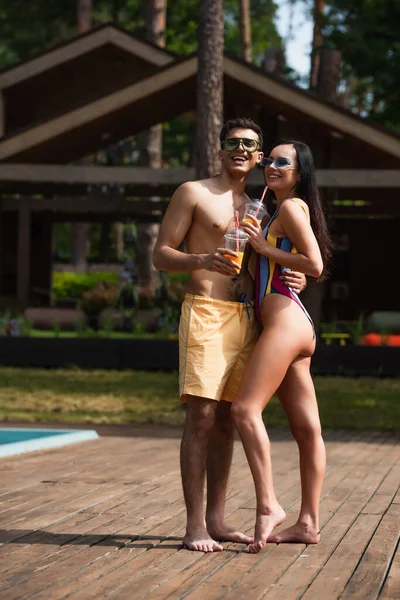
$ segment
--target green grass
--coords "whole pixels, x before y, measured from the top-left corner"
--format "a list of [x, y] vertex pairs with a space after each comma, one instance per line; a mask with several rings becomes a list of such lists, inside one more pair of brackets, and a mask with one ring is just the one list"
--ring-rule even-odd
[[164, 330], [161, 330], [155, 333], [145, 332], [142, 333], [115, 331], [108, 332], [104, 330], [95, 331], [88, 329], [83, 333], [79, 334], [75, 331], [64, 331], [56, 332], [52, 330], [41, 330], [33, 329], [29, 331], [29, 337], [50, 338], [54, 338], [56, 337], [64, 339], [78, 338], [87, 337], [119, 339], [157, 339], [159, 338], [164, 339], [169, 337], [169, 333]]
[[[0, 372], [0, 421], [121, 424], [126, 423], [150, 423], [178, 425], [183, 423], [185, 414], [178, 399], [177, 373], [69, 369], [57, 370], [10, 368], [1, 367]], [[400, 381], [395, 379], [315, 377], [315, 382], [323, 427], [331, 429], [400, 430]], [[265, 421], [269, 427], [287, 427], [286, 417], [277, 399], [273, 398], [264, 413]]]

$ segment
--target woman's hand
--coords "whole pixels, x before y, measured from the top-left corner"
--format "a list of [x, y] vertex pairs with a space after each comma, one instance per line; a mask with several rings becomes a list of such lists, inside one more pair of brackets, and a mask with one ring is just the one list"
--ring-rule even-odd
[[307, 284], [306, 276], [302, 273], [285, 269], [284, 269], [283, 273], [280, 278], [285, 284], [288, 287], [298, 294], [306, 288]]
[[261, 228], [256, 218], [251, 215], [245, 217], [251, 220], [253, 222], [241, 222], [240, 227], [249, 237], [248, 243], [252, 246], [254, 250], [258, 253], [266, 254], [265, 250], [268, 245], [267, 241], [266, 241]]

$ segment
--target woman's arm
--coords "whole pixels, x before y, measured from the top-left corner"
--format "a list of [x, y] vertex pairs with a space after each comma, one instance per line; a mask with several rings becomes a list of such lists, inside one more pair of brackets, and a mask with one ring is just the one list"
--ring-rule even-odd
[[280, 224], [287, 237], [291, 240], [298, 253], [290, 253], [276, 248], [267, 242], [258, 223], [254, 219], [252, 224], [248, 223], [242, 224], [243, 228], [249, 236], [249, 242], [257, 252], [269, 258], [275, 262], [294, 271], [299, 271], [307, 275], [314, 277], [319, 277], [323, 269], [323, 262], [318, 244], [309, 222], [308, 216], [300, 205], [294, 201], [287, 200], [282, 204], [279, 212]]

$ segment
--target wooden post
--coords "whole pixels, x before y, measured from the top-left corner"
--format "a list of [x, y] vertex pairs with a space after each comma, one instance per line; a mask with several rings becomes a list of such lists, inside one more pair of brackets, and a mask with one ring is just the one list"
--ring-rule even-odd
[[25, 309], [29, 304], [30, 274], [30, 245], [31, 225], [31, 213], [28, 199], [24, 199], [20, 202], [18, 214], [18, 232], [17, 255], [17, 301], [20, 309]]
[[252, 62], [252, 42], [251, 31], [250, 8], [250, 0], [239, 0], [239, 12], [240, 16], [239, 19], [241, 47], [242, 56], [246, 62]]
[[4, 136], [5, 134], [5, 106], [4, 95], [3, 91], [0, 91], [0, 138]]

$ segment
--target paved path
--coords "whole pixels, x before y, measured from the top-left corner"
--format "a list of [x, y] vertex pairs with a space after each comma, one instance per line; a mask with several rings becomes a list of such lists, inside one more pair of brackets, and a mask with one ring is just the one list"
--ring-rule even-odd
[[[345, 600], [400, 599], [400, 556], [399, 541], [400, 519], [400, 440], [391, 434], [326, 432], [328, 463], [321, 507], [322, 540], [317, 546], [269, 544], [260, 555], [249, 555], [240, 544], [226, 544], [223, 552], [205, 555], [188, 551], [181, 546], [185, 518], [178, 463], [179, 431], [144, 428], [123, 428], [124, 436], [108, 435], [96, 440], [53, 450], [0, 460], [0, 600], [25, 599], [130, 599], [226, 599]], [[287, 523], [294, 520], [299, 508], [299, 484], [296, 445], [285, 432], [272, 431], [274, 473], [278, 497], [288, 512]], [[252, 482], [240, 443], [236, 441], [233, 467], [226, 510], [229, 522], [245, 531], [252, 531], [255, 504]]]

